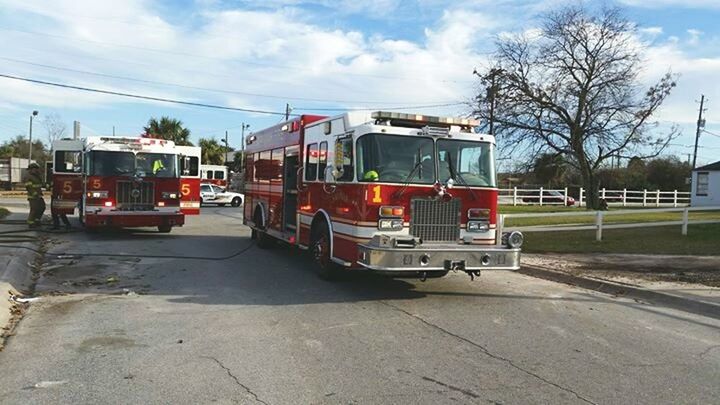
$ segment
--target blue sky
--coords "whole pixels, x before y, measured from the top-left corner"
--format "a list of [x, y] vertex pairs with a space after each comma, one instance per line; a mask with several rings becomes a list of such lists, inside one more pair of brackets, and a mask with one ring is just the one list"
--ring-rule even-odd
[[[118, 2], [100, 0], [0, 1], [0, 73], [109, 90], [261, 110], [283, 111], [287, 101], [298, 112], [318, 113], [317, 109], [404, 107], [429, 114], [456, 115], [468, 112], [462, 105], [424, 109], [416, 106], [462, 102], [472, 97], [477, 88], [472, 68], [485, 66], [497, 34], [527, 30], [537, 26], [537, 16], [555, 6], [572, 3], [564, 0], [461, 0], [455, 1], [425, 0], [271, 0], [263, 1], [181, 0], [128, 0]], [[640, 25], [640, 40], [647, 44], [646, 67], [641, 79], [648, 85], [669, 69], [681, 75], [678, 86], [657, 117], [663, 131], [675, 122], [684, 132], [667, 152], [686, 159], [694, 139], [694, 127], [700, 94], [708, 95], [707, 130], [720, 135], [720, 0], [620, 0], [607, 2], [624, 7], [628, 16]], [[199, 137], [222, 136], [227, 129], [231, 145], [239, 146], [240, 125], [247, 122], [254, 131], [279, 122], [278, 116], [194, 108], [47, 87], [0, 78], [0, 141], [27, 132], [30, 111], [40, 110], [39, 121], [51, 114], [59, 114], [71, 130], [73, 120], [81, 121], [84, 135], [116, 133], [136, 136], [149, 118], [167, 115], [180, 119], [191, 129], [195, 142]], [[720, 160], [720, 136], [703, 134], [698, 159], [702, 163]], [[45, 128], [37, 121], [33, 133], [45, 139]]]

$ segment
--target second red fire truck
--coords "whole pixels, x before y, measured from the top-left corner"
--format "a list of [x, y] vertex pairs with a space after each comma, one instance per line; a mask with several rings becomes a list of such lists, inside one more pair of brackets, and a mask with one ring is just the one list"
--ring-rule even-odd
[[[199, 211], [199, 155], [194, 167], [194, 176], [190, 176], [193, 167], [184, 167], [193, 160], [185, 158], [181, 150], [170, 141], [144, 137], [90, 137], [83, 139], [66, 139], [53, 142], [53, 189], [51, 210], [56, 213], [72, 214], [77, 206], [81, 221], [86, 228], [93, 229], [104, 227], [156, 227], [161, 232], [170, 232], [173, 227], [183, 225], [186, 218], [180, 200], [189, 201], [188, 212]], [[188, 177], [197, 179], [194, 189], [182, 182]], [[193, 200], [193, 192], [198, 194]], [[192, 183], [188, 178], [185, 183]]]
[[518, 269], [523, 238], [519, 232], [500, 234], [497, 225], [497, 195], [494, 154], [495, 138], [479, 132], [476, 122], [464, 119], [383, 112], [352, 112], [332, 117], [306, 115], [255, 133], [247, 138], [246, 157], [244, 222], [252, 228], [259, 247], [268, 247], [278, 240], [312, 251], [321, 278], [333, 278], [341, 268], [367, 269], [395, 276], [427, 278], [444, 276], [450, 271], [463, 271], [473, 276], [483, 270]]

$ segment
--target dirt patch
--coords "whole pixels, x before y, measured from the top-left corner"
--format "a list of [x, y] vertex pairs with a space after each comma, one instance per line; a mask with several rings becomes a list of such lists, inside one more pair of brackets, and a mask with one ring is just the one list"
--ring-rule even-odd
[[523, 263], [546, 267], [576, 275], [581, 275], [609, 279], [636, 280], [697, 284], [720, 288], [720, 257], [702, 256], [669, 256], [645, 255], [576, 254], [531, 254], [523, 256]]

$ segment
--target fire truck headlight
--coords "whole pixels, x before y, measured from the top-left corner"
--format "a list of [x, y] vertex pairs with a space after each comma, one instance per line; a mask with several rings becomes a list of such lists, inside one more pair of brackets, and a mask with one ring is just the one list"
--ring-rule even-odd
[[509, 233], [504, 233], [502, 237], [502, 242], [506, 245], [511, 248], [519, 248], [523, 245], [524, 237], [521, 232], [515, 231]]
[[89, 198], [100, 199], [107, 199], [109, 194], [108, 191], [92, 191], [87, 193], [87, 197]]
[[467, 231], [470, 232], [476, 232], [481, 233], [488, 232], [490, 228], [489, 227], [489, 223], [485, 221], [469, 221], [467, 224]]
[[162, 194], [162, 198], [165, 199], [176, 199], [178, 198], [178, 194], [174, 192], [163, 192]]
[[378, 229], [388, 231], [394, 231], [403, 229], [403, 221], [399, 219], [381, 219], [378, 223]]

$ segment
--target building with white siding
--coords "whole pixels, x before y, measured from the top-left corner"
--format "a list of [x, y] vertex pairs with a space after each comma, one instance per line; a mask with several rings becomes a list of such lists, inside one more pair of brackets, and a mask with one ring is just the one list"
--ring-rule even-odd
[[720, 207], [720, 161], [694, 169], [692, 175], [691, 206], [709, 206]]

